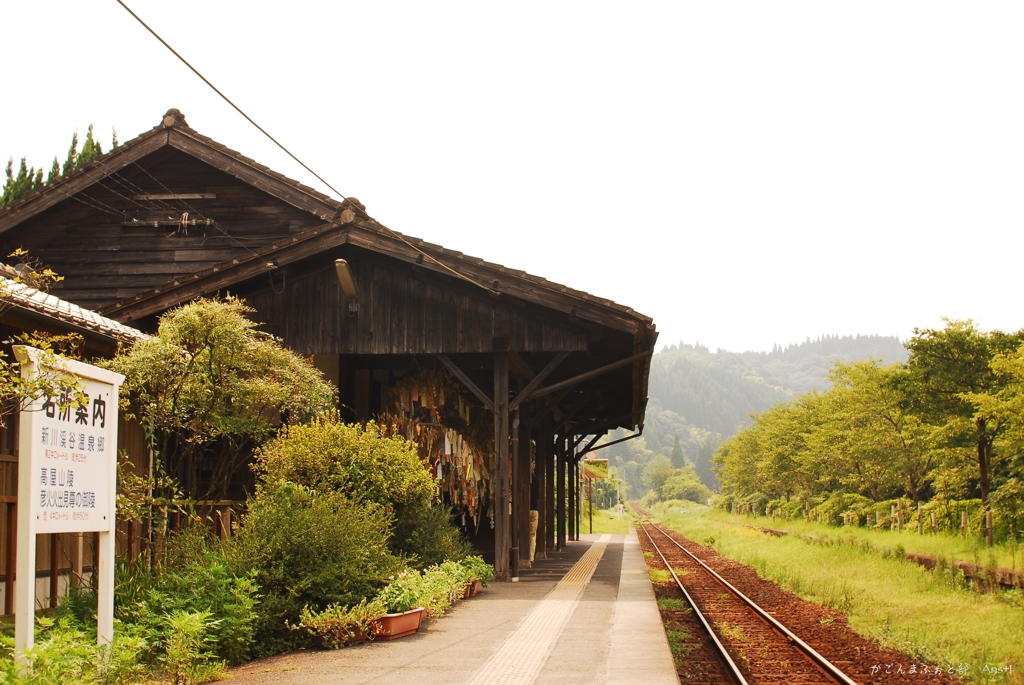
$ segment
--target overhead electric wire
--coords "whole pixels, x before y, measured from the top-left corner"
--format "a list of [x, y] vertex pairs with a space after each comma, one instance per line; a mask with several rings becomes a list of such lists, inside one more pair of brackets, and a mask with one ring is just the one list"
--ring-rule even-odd
[[[238, 106], [217, 88], [135, 13], [123, 0], [116, 0], [128, 13], [198, 77], [251, 124], [301, 166], [344, 200], [349, 200], [346, 196], [335, 188], [259, 125]], [[459, 278], [495, 294], [501, 294], [496, 289], [480, 284], [475, 280], [457, 271], [408, 241], [400, 234], [374, 219], [363, 210], [350, 203], [354, 211], [361, 213], [364, 217], [380, 226], [398, 240]]]
[[[166, 185], [138, 163], [134, 161], [132, 163], [141, 170], [163, 188], [168, 194], [175, 195], [177, 200], [183, 203], [189, 211], [199, 215], [205, 220], [209, 221], [204, 215], [196, 210], [185, 200], [169, 189]], [[230, 234], [216, 223], [216, 221], [212, 221], [209, 225], [213, 226], [214, 228], [240, 247], [246, 250], [255, 257], [260, 257], [259, 254]]]
[[[97, 199], [90, 196], [83, 191], [79, 191], [73, 194], [67, 193], [58, 183], [53, 186], [59, 192], [67, 197], [78, 201], [100, 211], [116, 216], [123, 219], [126, 214]], [[79, 194], [90, 201], [82, 199]]]

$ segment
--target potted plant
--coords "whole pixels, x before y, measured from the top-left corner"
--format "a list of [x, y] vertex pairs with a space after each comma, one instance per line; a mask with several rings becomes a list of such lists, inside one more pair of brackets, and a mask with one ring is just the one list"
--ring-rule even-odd
[[380, 593], [375, 601], [380, 603], [386, 613], [380, 617], [371, 622], [371, 633], [374, 640], [391, 640], [415, 633], [420, 626], [424, 612], [424, 607], [420, 605], [424, 587], [423, 579], [417, 570], [408, 569], [392, 577], [390, 583]]
[[467, 596], [473, 596], [477, 594], [481, 588], [481, 586], [486, 587], [491, 579], [493, 579], [493, 567], [485, 562], [481, 556], [469, 556], [460, 563], [466, 570], [467, 582], [473, 584]]
[[336, 649], [348, 644], [362, 642], [369, 638], [373, 621], [385, 615], [385, 609], [379, 601], [367, 602], [364, 598], [360, 603], [349, 608], [336, 604], [330, 605], [320, 613], [305, 606], [300, 614], [300, 623], [295, 627], [307, 630], [312, 636], [316, 646], [325, 649]]

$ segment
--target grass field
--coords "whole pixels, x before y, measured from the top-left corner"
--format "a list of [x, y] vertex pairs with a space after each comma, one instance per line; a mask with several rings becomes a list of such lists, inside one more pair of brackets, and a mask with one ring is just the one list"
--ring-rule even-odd
[[[629, 518], [625, 512], [620, 519], [614, 509], [602, 510], [595, 508], [593, 514], [593, 534], [627, 534]], [[590, 533], [589, 517], [584, 513], [580, 530], [581, 533]]]
[[799, 534], [809, 534], [843, 540], [855, 544], [867, 544], [878, 549], [893, 552], [900, 548], [907, 552], [913, 552], [984, 565], [990, 564], [1015, 570], [1024, 567], [1024, 551], [1018, 545], [1005, 543], [994, 545], [991, 549], [986, 548], [984, 540], [974, 534], [962, 540], [959, 535], [941, 533], [934, 536], [927, 532], [921, 535], [917, 534], [916, 522], [905, 526], [902, 532], [851, 526], [837, 527], [815, 522], [807, 522], [802, 519], [788, 520], [763, 517], [727, 516], [726, 519], [734, 522], [784, 530]]
[[[748, 524], [772, 526], [770, 519], [752, 520], [709, 510], [699, 505], [658, 506], [652, 513], [664, 523], [696, 541], [711, 545], [721, 554], [753, 567], [761, 576], [779, 584], [806, 599], [843, 612], [854, 630], [911, 656], [919, 664], [957, 668], [962, 664], [969, 667], [967, 681], [1024, 684], [1024, 598], [1020, 590], [979, 595], [950, 572], [931, 572], [894, 554], [882, 553], [873, 538], [865, 538], [872, 546], [809, 540], [791, 535], [777, 538], [749, 528]], [[829, 533], [834, 538], [859, 529], [820, 528], [801, 522], [794, 532]], [[902, 541], [904, 536], [893, 535], [892, 547], [902, 543], [908, 551], [948, 554], [950, 547], [919, 548]], [[987, 674], [986, 670], [1011, 667], [1011, 673]], [[862, 533], [884, 536], [888, 533], [860, 529]]]

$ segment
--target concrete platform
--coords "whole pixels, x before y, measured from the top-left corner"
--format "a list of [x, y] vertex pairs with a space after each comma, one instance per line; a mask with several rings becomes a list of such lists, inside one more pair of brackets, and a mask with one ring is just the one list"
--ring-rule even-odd
[[390, 642], [373, 643], [334, 651], [302, 651], [247, 664], [231, 671], [232, 682], [241, 685], [261, 685], [270, 683], [436, 685], [622, 684], [679, 685], [646, 568], [635, 533], [628, 535], [586, 535], [522, 573], [519, 583], [494, 583], [476, 597], [458, 603], [444, 618], [434, 621], [413, 636]]

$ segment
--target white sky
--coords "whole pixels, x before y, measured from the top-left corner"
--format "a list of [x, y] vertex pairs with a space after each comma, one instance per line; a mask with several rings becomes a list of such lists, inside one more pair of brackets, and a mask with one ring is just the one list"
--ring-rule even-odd
[[[683, 339], [732, 350], [765, 349], [825, 333], [910, 334], [913, 327], [941, 326], [940, 317], [973, 318], [986, 328], [1024, 328], [1020, 283], [1024, 174], [1024, 4], [1017, 2], [559, 2], [258, 2], [130, 0], [129, 5], [242, 108], [341, 191], [363, 200], [372, 215], [399, 231], [617, 300], [655, 318], [664, 345]], [[195, 129], [291, 177], [328, 191], [229, 108], [112, 0], [7, 3], [0, 28], [5, 68], [0, 109], [0, 154], [48, 168], [55, 152], [63, 160], [72, 131], [94, 123], [106, 150], [112, 125], [123, 142], [154, 126], [169, 107], [178, 107]]]

